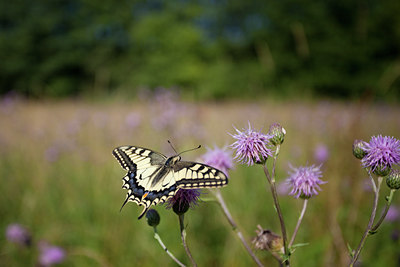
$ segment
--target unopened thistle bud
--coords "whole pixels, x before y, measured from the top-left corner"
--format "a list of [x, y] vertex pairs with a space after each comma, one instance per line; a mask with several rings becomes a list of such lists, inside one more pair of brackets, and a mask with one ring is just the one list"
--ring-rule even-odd
[[160, 218], [159, 214], [156, 210], [152, 209], [149, 209], [146, 214], [146, 216], [147, 222], [149, 226], [156, 227], [160, 222]]
[[396, 189], [396, 190], [400, 189], [400, 171], [398, 170], [392, 170], [392, 171], [386, 178], [386, 182], [389, 188], [392, 189]]
[[269, 135], [271, 136], [270, 141], [274, 146], [279, 145], [283, 143], [285, 135], [286, 135], [286, 130], [278, 123], [274, 123], [270, 126], [268, 134]]
[[365, 142], [361, 140], [355, 140], [353, 144], [353, 155], [358, 159], [363, 159], [367, 153], [365, 149]]

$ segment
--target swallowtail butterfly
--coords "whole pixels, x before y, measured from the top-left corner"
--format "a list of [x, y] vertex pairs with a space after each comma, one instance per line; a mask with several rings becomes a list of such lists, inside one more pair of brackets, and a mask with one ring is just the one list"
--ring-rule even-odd
[[123, 188], [128, 190], [126, 198], [121, 208], [129, 201], [135, 202], [140, 206], [145, 206], [138, 218], [139, 220], [144, 215], [151, 205], [156, 205], [164, 202], [175, 195], [176, 192], [180, 189], [209, 188], [215, 188], [227, 185], [228, 181], [227, 176], [221, 171], [205, 164], [185, 161], [181, 161], [181, 156], [178, 154], [174, 156], [167, 157], [162, 154], [146, 148], [135, 146], [121, 146], [113, 149], [113, 154], [123, 168], [129, 172], [123, 177]]

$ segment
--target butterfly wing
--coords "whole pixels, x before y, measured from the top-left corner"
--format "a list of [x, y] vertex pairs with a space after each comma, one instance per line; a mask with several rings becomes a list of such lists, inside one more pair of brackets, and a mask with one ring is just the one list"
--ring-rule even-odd
[[123, 185], [122, 187], [128, 190], [126, 198], [121, 208], [128, 202], [131, 201], [136, 203], [141, 206], [145, 206], [142, 212], [139, 216], [139, 220], [143, 216], [150, 206], [165, 202], [169, 198], [173, 196], [178, 189], [175, 184], [175, 180], [173, 180], [173, 176], [168, 175], [169, 170], [165, 166], [166, 157], [159, 153], [146, 148], [134, 146], [122, 146], [113, 150], [113, 154], [123, 168], [129, 172], [123, 178]]
[[227, 185], [228, 181], [227, 176], [221, 171], [215, 168], [205, 164], [193, 162], [183, 161], [179, 161], [174, 165], [173, 170], [173, 175], [176, 183], [178, 187], [183, 189], [204, 188], [218, 188]]

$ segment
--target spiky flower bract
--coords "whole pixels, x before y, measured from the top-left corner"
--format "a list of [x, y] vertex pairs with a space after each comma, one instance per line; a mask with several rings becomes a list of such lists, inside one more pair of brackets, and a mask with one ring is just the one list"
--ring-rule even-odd
[[400, 171], [398, 170], [392, 170], [390, 174], [386, 176], [386, 181], [387, 185], [390, 189], [394, 189], [396, 190], [400, 189]]
[[291, 167], [293, 172], [289, 172], [289, 177], [286, 182], [291, 186], [292, 190], [289, 194], [294, 195], [295, 199], [300, 197], [306, 199], [318, 194], [317, 190], [321, 191], [320, 185], [328, 182], [318, 179], [322, 177], [322, 173], [319, 166], [312, 165], [310, 166], [302, 166], [297, 168]]
[[274, 146], [279, 145], [283, 143], [285, 135], [286, 135], [286, 130], [278, 123], [274, 123], [270, 126], [268, 134], [271, 136], [270, 141]]
[[181, 215], [187, 212], [189, 208], [192, 208], [197, 205], [198, 200], [199, 202], [199, 197], [201, 194], [201, 190], [197, 189], [179, 189], [174, 196], [167, 201], [166, 208], [170, 209], [171, 207], [175, 213], [179, 215]]
[[202, 158], [204, 163], [220, 170], [226, 174], [227, 174], [229, 169], [233, 167], [232, 157], [230, 152], [229, 152], [224, 148], [219, 148], [215, 146], [214, 149], [207, 148], [208, 151], [202, 156]]
[[239, 162], [248, 165], [248, 166], [253, 165], [256, 163], [264, 163], [267, 159], [267, 158], [272, 156], [272, 152], [270, 148], [270, 136], [254, 130], [249, 123], [248, 128], [241, 131], [235, 128], [237, 133], [231, 135], [236, 141], [230, 146], [236, 150], [236, 154], [234, 158]]
[[363, 167], [372, 169], [370, 170], [378, 175], [383, 176], [388, 175], [392, 167], [392, 166], [400, 163], [400, 141], [393, 137], [379, 135], [377, 136], [372, 136], [370, 142], [365, 144], [365, 150], [367, 154], [365, 156], [362, 160]]
[[353, 154], [356, 158], [361, 159], [363, 159], [367, 153], [365, 149], [367, 143], [361, 140], [355, 140], [353, 144]]

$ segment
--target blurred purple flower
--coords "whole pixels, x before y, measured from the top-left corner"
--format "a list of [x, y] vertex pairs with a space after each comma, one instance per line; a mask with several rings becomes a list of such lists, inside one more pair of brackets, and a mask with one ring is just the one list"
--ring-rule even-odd
[[128, 128], [133, 129], [134, 129], [140, 125], [141, 121], [141, 117], [139, 113], [137, 112], [131, 112], [127, 114], [125, 118], [125, 122]]
[[197, 189], [179, 189], [173, 197], [169, 199], [166, 203], [166, 208], [168, 209], [172, 208], [176, 214], [182, 214], [186, 212], [189, 208], [192, 208], [197, 205], [198, 200], [199, 202], [199, 197], [201, 194], [201, 190]]
[[15, 243], [22, 246], [29, 246], [31, 243], [31, 235], [28, 230], [19, 224], [15, 223], [7, 226], [6, 233], [6, 237], [9, 242]]
[[322, 163], [326, 161], [327, 160], [329, 156], [329, 152], [328, 147], [324, 144], [320, 144], [316, 146], [314, 150], [314, 158], [318, 163]]
[[389, 222], [393, 222], [398, 220], [400, 216], [400, 212], [398, 208], [395, 206], [391, 205], [386, 215], [385, 219]]
[[43, 241], [39, 244], [39, 249], [40, 253], [39, 258], [39, 265], [45, 267], [50, 266], [61, 263], [63, 262], [66, 256], [65, 250], [59, 247], [50, 245], [47, 242]]
[[229, 169], [233, 167], [232, 157], [230, 152], [229, 152], [224, 148], [219, 148], [215, 146], [214, 149], [207, 148], [207, 151], [202, 157], [204, 163], [211, 166], [216, 168], [227, 174]]
[[288, 183], [286, 182], [279, 182], [277, 185], [276, 190], [277, 188], [277, 193], [280, 195], [287, 195], [290, 189], [290, 187]]
[[180, 114], [180, 110], [181, 106], [179, 100], [178, 93], [174, 90], [168, 90], [164, 88], [157, 88], [154, 93], [154, 98], [151, 106], [153, 110], [154, 116], [152, 116], [152, 126], [158, 130], [169, 129], [173, 129], [176, 122], [177, 115]]
[[369, 142], [370, 143], [365, 143], [365, 150], [367, 154], [362, 160], [363, 167], [367, 168], [369, 167], [373, 172], [377, 168], [384, 171], [388, 168], [390, 169], [394, 165], [400, 163], [400, 141], [393, 137], [379, 135], [377, 136], [373, 136]]
[[243, 164], [247, 164], [248, 166], [253, 165], [256, 163], [260, 163], [264, 162], [267, 158], [272, 156], [272, 152], [270, 148], [269, 149], [270, 144], [269, 140], [270, 136], [254, 130], [249, 123], [249, 128], [241, 131], [235, 128], [238, 134], [231, 134], [232, 137], [237, 140], [230, 146], [234, 149], [236, 149], [236, 156], [233, 158], [235, 159]]
[[60, 147], [57, 145], [53, 145], [46, 149], [45, 154], [45, 159], [50, 162], [54, 162], [57, 161], [60, 155]]
[[291, 167], [293, 171], [288, 174], [291, 176], [287, 179], [287, 183], [291, 186], [292, 190], [289, 194], [294, 196], [296, 198], [309, 198], [313, 196], [318, 194], [317, 190], [321, 190], [320, 185], [328, 182], [318, 179], [323, 176], [319, 166], [312, 165], [310, 166], [299, 167], [297, 168]]

